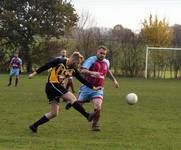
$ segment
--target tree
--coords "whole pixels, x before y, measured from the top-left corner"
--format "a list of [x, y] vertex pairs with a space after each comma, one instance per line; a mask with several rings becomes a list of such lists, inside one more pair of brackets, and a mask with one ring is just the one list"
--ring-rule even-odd
[[[66, 47], [67, 48], [69, 44], [70, 40], [65, 39], [63, 38], [47, 40], [46, 38], [41, 38], [40, 40], [36, 40], [39, 42], [33, 43], [31, 48], [33, 49], [32, 54], [33, 65], [37, 66], [42, 65], [46, 62], [50, 61], [50, 60], [55, 58], [56, 57], [60, 55], [60, 50], [64, 47]], [[40, 59], [41, 57], [41, 61]]]
[[141, 33], [144, 39], [145, 39], [145, 43], [150, 45], [151, 46], [159, 47], [162, 46], [162, 47], [164, 46], [169, 47], [171, 43], [172, 33], [171, 27], [170, 29], [168, 22], [167, 24], [165, 17], [164, 19], [159, 21], [157, 16], [156, 15], [154, 19], [152, 16], [153, 15], [150, 15], [148, 20], [145, 19], [142, 24], [143, 25], [141, 31]]
[[76, 43], [77, 43], [76, 47], [84, 54], [85, 58], [86, 58], [95, 53], [95, 49], [96, 50], [98, 46], [97, 44], [97, 40], [95, 40], [95, 38], [100, 36], [100, 32], [99, 28], [92, 27], [95, 26], [95, 21], [94, 19], [88, 11], [82, 11], [80, 15], [79, 22], [78, 21], [77, 26], [74, 31], [73, 36], [75, 40], [76, 38]]
[[176, 47], [180, 47], [181, 45], [181, 25], [176, 24], [173, 26], [172, 27], [173, 32], [172, 45]]
[[114, 73], [116, 74], [120, 74], [124, 76], [139, 76], [142, 69], [142, 63], [143, 59], [142, 58], [143, 48], [141, 47], [142, 45], [139, 35], [134, 33], [129, 29], [125, 28], [121, 25], [119, 25], [119, 24], [115, 26], [109, 34], [109, 39], [107, 43], [110, 43], [108, 44], [109, 52], [109, 57], [111, 61], [112, 65], [114, 69]]
[[[174, 47], [181, 47], [181, 25], [176, 24], [172, 27], [173, 31], [173, 35], [172, 44]], [[174, 54], [174, 58], [173, 60], [173, 56], [171, 60], [172, 60], [173, 67], [174, 71], [175, 78], [177, 78], [179, 71], [181, 68], [181, 53], [180, 51], [176, 51]]]
[[78, 19], [78, 17], [71, 3], [64, 0], [39, 0], [41, 1], [35, 0], [0, 0], [0, 37], [6, 39], [7, 43], [2, 43], [5, 44], [12, 43], [21, 47], [24, 52], [27, 65], [27, 71], [30, 72], [32, 67], [31, 52], [30, 47], [34, 40], [34, 36], [37, 35], [43, 36], [48, 38], [53, 37], [58, 37], [65, 34], [67, 32], [74, 26], [75, 26]]
[[[150, 45], [148, 46], [163, 47], [169, 47], [171, 44], [172, 35], [172, 31], [165, 19], [159, 21], [157, 16], [156, 15], [154, 19], [150, 13], [149, 19], [147, 20], [145, 19], [142, 24], [143, 26], [141, 30], [141, 34], [143, 39], [144, 39], [145, 44]], [[150, 55], [153, 61], [152, 66], [153, 64], [153, 69], [154, 77], [156, 77], [156, 73], [158, 73], [157, 75], [159, 78], [160, 72], [160, 71], [164, 69], [167, 59], [170, 55], [170, 52], [164, 53], [159, 52], [151, 51], [151, 55]]]

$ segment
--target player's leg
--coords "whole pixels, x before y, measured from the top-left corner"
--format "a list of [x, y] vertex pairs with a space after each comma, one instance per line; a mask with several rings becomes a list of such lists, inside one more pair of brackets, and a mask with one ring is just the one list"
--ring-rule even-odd
[[57, 88], [58, 91], [62, 86], [60, 85], [56, 87], [57, 86], [52, 84], [53, 83], [47, 83], [46, 86], [45, 92], [46, 92], [48, 100], [49, 100], [50, 107], [50, 111], [43, 116], [38, 120], [30, 126], [29, 127], [32, 131], [32, 132], [36, 133], [37, 131], [38, 126], [39, 126], [47, 122], [51, 119], [57, 116], [59, 111], [59, 96], [63, 95], [62, 94], [62, 92], [59, 93], [59, 92], [54, 89]]
[[10, 86], [12, 82], [12, 76], [9, 76], [9, 81], [8, 86]]
[[15, 86], [17, 86], [19, 78], [19, 76], [16, 76], [15, 82]]
[[94, 110], [96, 113], [96, 114], [92, 122], [92, 131], [100, 131], [100, 126], [99, 128], [98, 124], [100, 117], [102, 106], [102, 102], [103, 102], [102, 98], [98, 98], [100, 97], [96, 98], [95, 98], [92, 100], [93, 104]]
[[9, 81], [8, 86], [10, 86], [12, 82], [12, 78], [14, 74], [14, 70], [12, 68], [9, 75]]
[[[81, 105], [82, 105], [87, 102], [90, 102], [89, 91], [87, 89], [81, 88], [77, 99], [78, 99], [78, 103]], [[67, 110], [71, 108], [72, 106], [70, 102], [66, 104], [65, 109]]]
[[18, 84], [19, 78], [19, 71], [21, 70], [17, 69], [15, 71], [16, 80], [15, 78], [15, 86], [19, 85]]
[[69, 78], [70, 82], [70, 86], [73, 93], [75, 93], [73, 81], [73, 77], [71, 77]]
[[32, 131], [33, 132], [35, 132], [36, 133], [39, 126], [47, 122], [51, 119], [57, 116], [58, 116], [59, 110], [59, 104], [57, 102], [53, 101], [50, 103], [50, 112], [47, 113], [34, 123], [29, 127]]
[[86, 117], [88, 121], [92, 121], [93, 117], [94, 119], [95, 113], [90, 113], [86, 112], [84, 108], [79, 104], [76, 98], [71, 92], [69, 92], [65, 93], [62, 97], [64, 99], [65, 99], [71, 103], [71, 106], [79, 112], [85, 117]]
[[19, 75], [17, 76], [16, 77], [15, 82], [15, 86], [19, 85], [18, 84], [19, 79]]
[[69, 90], [67, 89], [71, 88], [71, 90], [74, 94], [75, 92], [73, 82], [73, 77], [70, 77], [67, 82], [66, 89]]

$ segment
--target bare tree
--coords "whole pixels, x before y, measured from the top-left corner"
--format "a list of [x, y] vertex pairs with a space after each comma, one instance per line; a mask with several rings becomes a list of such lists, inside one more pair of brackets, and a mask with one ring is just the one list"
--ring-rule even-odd
[[93, 54], [95, 54], [94, 53], [96, 49], [98, 44], [101, 43], [101, 33], [99, 28], [93, 27], [96, 26], [96, 23], [94, 19], [88, 11], [82, 11], [80, 15], [79, 21], [76, 28], [75, 29], [73, 35], [77, 42], [75, 43], [77, 43], [76, 47], [86, 56], [84, 57], [88, 57]]

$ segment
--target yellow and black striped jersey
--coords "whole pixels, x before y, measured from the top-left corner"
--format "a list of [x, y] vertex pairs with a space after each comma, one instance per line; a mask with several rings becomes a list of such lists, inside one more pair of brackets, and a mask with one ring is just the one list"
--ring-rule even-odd
[[75, 69], [70, 69], [65, 66], [65, 65], [61, 63], [62, 64], [60, 64], [55, 67], [53, 67], [49, 75], [48, 80], [49, 82], [56, 83], [62, 83], [66, 77], [67, 78], [73, 76], [74, 70]]
[[36, 71], [38, 74], [44, 71], [50, 69], [48, 68], [53, 68], [50, 71], [48, 78], [48, 82], [53, 83], [60, 83], [60, 84], [65, 80], [63, 79], [68, 78], [72, 76], [75, 76], [80, 82], [93, 89], [93, 86], [81, 76], [79, 71], [72, 65], [73, 66], [69, 66], [68, 67], [67, 62], [69, 60], [61, 58], [57, 58], [53, 60], [42, 66], [38, 69]]

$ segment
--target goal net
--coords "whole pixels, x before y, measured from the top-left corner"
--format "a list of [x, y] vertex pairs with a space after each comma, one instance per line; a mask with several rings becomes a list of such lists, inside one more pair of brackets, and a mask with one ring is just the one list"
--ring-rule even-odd
[[145, 78], [151, 77], [160, 78], [176, 78], [181, 77], [181, 48], [172, 48], [156, 47], [152, 47], [146, 46], [145, 52], [146, 50], [145, 57]]

